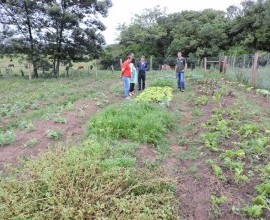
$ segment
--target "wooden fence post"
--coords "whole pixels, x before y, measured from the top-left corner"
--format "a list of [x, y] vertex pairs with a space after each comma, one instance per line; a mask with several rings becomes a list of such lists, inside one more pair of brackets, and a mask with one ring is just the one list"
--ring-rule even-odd
[[254, 88], [255, 90], [256, 86], [257, 71], [258, 59], [258, 52], [256, 52], [254, 58], [252, 69], [252, 85]]
[[225, 56], [223, 61], [223, 65], [222, 72], [225, 73], [226, 73], [227, 65], [227, 56]]
[[207, 68], [207, 59], [208, 58], [204, 57], [204, 68], [206, 74]]

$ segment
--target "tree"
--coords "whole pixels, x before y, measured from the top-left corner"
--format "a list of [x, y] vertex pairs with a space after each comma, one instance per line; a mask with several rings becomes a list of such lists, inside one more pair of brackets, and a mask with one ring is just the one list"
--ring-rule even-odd
[[187, 55], [199, 57], [210, 56], [218, 56], [221, 51], [226, 49], [226, 47], [228, 44], [228, 39], [227, 32], [229, 24], [229, 19], [225, 17], [225, 13], [221, 11], [209, 9], [207, 9], [201, 12], [193, 11], [184, 11], [178, 15], [178, 22], [175, 22], [174, 28], [171, 32], [172, 38], [173, 39], [167, 51], [167, 55], [175, 54], [180, 50]]
[[[109, 8], [113, 5], [110, 0], [96, 1], [98, 0], [39, 0], [35, 1], [27, 0], [22, 1], [16, 0], [1, 1], [0, 10], [4, 16], [0, 18], [0, 23], [10, 26], [11, 33], [3, 33], [6, 37], [11, 34], [9, 42], [14, 45], [20, 46], [20, 51], [28, 54], [29, 60], [33, 63], [34, 69], [34, 74], [37, 76], [38, 61], [41, 60], [41, 53], [45, 58], [49, 57], [53, 60], [54, 72], [56, 76], [59, 74], [60, 63], [73, 59], [86, 58], [91, 59], [100, 56], [104, 43], [104, 39], [100, 32], [105, 30], [105, 26], [99, 21], [98, 16], [106, 16]], [[16, 34], [16, 44], [14, 44], [14, 40]]]
[[141, 15], [136, 14], [131, 24], [128, 27], [124, 24], [119, 26], [118, 30], [120, 30], [120, 45], [124, 45], [128, 51], [132, 51], [138, 55], [146, 55], [150, 56], [151, 55], [158, 56], [164, 52], [160, 50], [159, 45], [163, 38], [167, 35], [166, 31], [163, 26], [162, 27], [157, 21], [162, 17], [166, 16], [165, 11], [159, 8], [159, 6], [155, 6], [154, 8], [150, 9], [145, 9]]
[[250, 52], [254, 52], [255, 50], [259, 50], [270, 51], [270, 29], [269, 25], [270, 15], [270, 0], [260, 0], [256, 2], [252, 1], [244, 1], [241, 3], [242, 7], [242, 15], [235, 18], [231, 29], [229, 35], [233, 38], [234, 42], [249, 48]]
[[38, 5], [41, 1], [34, 1], [26, 0], [22, 1], [15, 0], [11, 1], [0, 1], [0, 12], [3, 14], [0, 18], [0, 22], [5, 28], [2, 34], [3, 41], [4, 47], [0, 48], [8, 48], [4, 45], [9, 45], [16, 51], [20, 53], [24, 53], [28, 55], [28, 59], [33, 65], [34, 75], [36, 78], [38, 74], [37, 71], [38, 67], [37, 65], [39, 57], [38, 42], [37, 34], [39, 22], [38, 17], [40, 17], [40, 13]]

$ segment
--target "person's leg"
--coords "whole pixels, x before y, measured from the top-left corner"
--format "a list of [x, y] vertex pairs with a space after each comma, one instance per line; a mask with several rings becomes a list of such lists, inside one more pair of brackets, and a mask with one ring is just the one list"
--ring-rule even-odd
[[138, 76], [138, 89], [140, 92], [141, 88], [141, 79], [142, 81], [141, 77], [141, 73], [139, 71]]
[[181, 87], [180, 78], [181, 80], [180, 76], [180, 72], [176, 72], [176, 76], [178, 89], [182, 90], [181, 89]]
[[133, 92], [134, 90], [134, 83], [130, 83], [129, 96], [131, 96], [135, 93]]
[[126, 99], [129, 95], [130, 83], [130, 78], [128, 77], [122, 77], [124, 84], [124, 96]]
[[145, 86], [146, 74], [144, 74], [146, 73], [142, 74], [141, 79], [142, 77], [142, 90], [146, 89], [145, 88]]
[[184, 91], [185, 89], [185, 83], [184, 72], [181, 72], [180, 75], [180, 80], [181, 90]]
[[135, 83], [131, 83], [130, 86], [131, 84], [130, 92], [133, 92], [134, 90]]

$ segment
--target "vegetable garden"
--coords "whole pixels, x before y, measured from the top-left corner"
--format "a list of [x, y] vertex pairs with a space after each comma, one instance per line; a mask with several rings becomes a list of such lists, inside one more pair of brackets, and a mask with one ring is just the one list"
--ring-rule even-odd
[[207, 73], [197, 69], [186, 71], [187, 87], [184, 93], [177, 90], [173, 72], [163, 73], [156, 71], [150, 71], [147, 76], [146, 90], [137, 94], [130, 101], [122, 98], [122, 82], [119, 78], [119, 74], [101, 70], [98, 75], [86, 73], [63, 79], [34, 79], [30, 81], [19, 78], [4, 78], [0, 80], [0, 156], [1, 177], [0, 182], [0, 219], [268, 219], [270, 215], [270, 164], [269, 160], [270, 146], [270, 105], [268, 97], [245, 85], [229, 81], [225, 75], [212, 71]]

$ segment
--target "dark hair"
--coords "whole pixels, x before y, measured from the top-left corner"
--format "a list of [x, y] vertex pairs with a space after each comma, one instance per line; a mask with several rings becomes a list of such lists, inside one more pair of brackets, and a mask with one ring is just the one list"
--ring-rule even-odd
[[132, 58], [131, 63], [135, 63], [135, 58]]
[[125, 61], [129, 59], [133, 59], [132, 58], [130, 55], [128, 56], [123, 60]]

